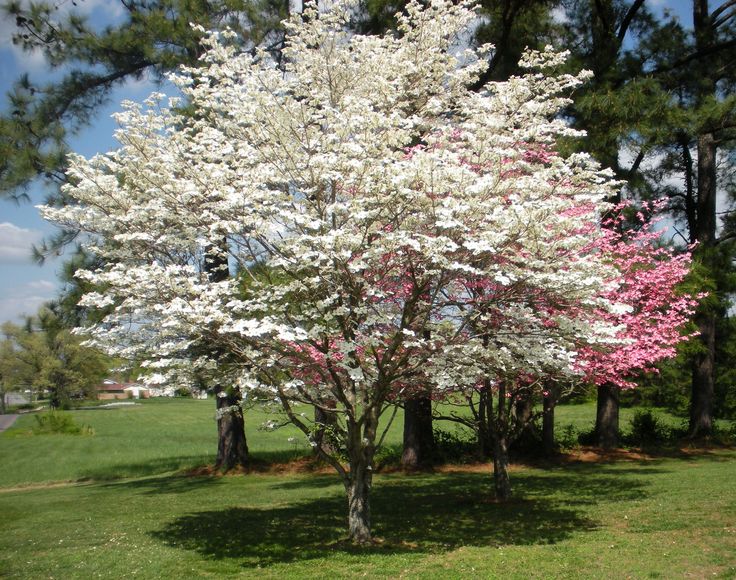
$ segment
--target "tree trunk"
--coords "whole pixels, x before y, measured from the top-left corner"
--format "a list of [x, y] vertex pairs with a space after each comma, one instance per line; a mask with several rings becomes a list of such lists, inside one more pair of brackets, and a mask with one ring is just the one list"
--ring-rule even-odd
[[508, 473], [508, 444], [505, 436], [498, 434], [494, 442], [494, 456], [493, 461], [494, 473], [493, 471], [495, 496], [497, 500], [504, 501], [511, 497], [511, 490], [510, 481]]
[[[692, 438], [711, 434], [713, 427], [713, 411], [714, 389], [716, 312], [712, 307], [706, 307], [695, 316], [702, 348], [695, 356], [693, 364], [690, 410], [689, 434]], [[702, 256], [703, 263], [711, 271], [717, 267], [713, 254], [716, 240], [716, 164], [717, 149], [716, 142], [713, 133], [706, 133], [699, 136], [697, 141], [698, 159], [698, 197], [697, 201], [698, 215], [696, 240], [700, 245], [698, 249]]]
[[[226, 389], [218, 384], [214, 389], [216, 404], [218, 436], [218, 448], [215, 468], [229, 470], [237, 466], [248, 467], [248, 451], [244, 427], [244, 419], [241, 404], [241, 393], [234, 389]], [[204, 269], [211, 283], [217, 283], [225, 281], [229, 278], [228, 257], [228, 247], [226, 238], [222, 238], [219, 242], [208, 245], [205, 249], [205, 258]], [[222, 351], [216, 347], [212, 350], [215, 358], [220, 359]]]
[[689, 433], [690, 437], [700, 437], [712, 434], [713, 426], [714, 380], [714, 362], [716, 322], [715, 312], [709, 311], [699, 315], [696, 319], [700, 334], [699, 339], [705, 348], [695, 356], [693, 363], [692, 384], [690, 408]]
[[350, 483], [347, 488], [348, 504], [348, 528], [350, 541], [357, 544], [366, 544], [372, 542], [371, 525], [370, 494], [372, 482], [372, 473], [368, 466], [362, 465], [351, 465]]
[[216, 469], [230, 470], [236, 467], [248, 467], [248, 450], [244, 427], [244, 419], [242, 409], [240, 405], [240, 394], [236, 391], [228, 393], [225, 389], [216, 389], [215, 394], [217, 409], [218, 447], [217, 457], [215, 465]]
[[554, 432], [554, 419], [555, 401], [553, 396], [551, 393], [544, 396], [543, 401], [542, 435], [542, 443], [544, 455], [550, 457], [555, 453], [556, 447]]
[[530, 392], [515, 402], [514, 411], [515, 419], [518, 430], [518, 434], [511, 445], [514, 450], [527, 455], [538, 453], [538, 435], [536, 432], [536, 426], [532, 423], [533, 407], [533, 400]]
[[434, 456], [435, 444], [432, 426], [432, 406], [431, 399], [427, 397], [419, 397], [405, 401], [404, 409], [403, 450], [401, 460], [402, 467], [407, 470], [422, 470], [431, 469]]
[[[334, 446], [329, 434], [329, 430], [336, 425], [337, 420], [337, 416], [335, 412], [328, 411], [320, 407], [315, 406], [314, 411], [314, 416], [315, 428], [314, 432], [315, 454], [319, 448], [328, 455], [333, 454], [337, 451]], [[325, 403], [325, 406], [334, 406], [334, 404]], [[324, 438], [327, 431], [327, 439]]]
[[494, 449], [493, 438], [491, 425], [492, 417], [492, 395], [490, 389], [490, 383], [486, 380], [486, 384], [480, 393], [479, 398], [477, 422], [478, 426], [478, 444], [480, 451], [482, 457], [487, 459], [493, 457]]
[[598, 387], [597, 410], [595, 430], [596, 441], [599, 446], [605, 449], [617, 448], [619, 444], [619, 398], [620, 392], [619, 388], [614, 385], [608, 383]]
[[0, 390], [0, 414], [6, 414], [6, 393], [4, 390]]

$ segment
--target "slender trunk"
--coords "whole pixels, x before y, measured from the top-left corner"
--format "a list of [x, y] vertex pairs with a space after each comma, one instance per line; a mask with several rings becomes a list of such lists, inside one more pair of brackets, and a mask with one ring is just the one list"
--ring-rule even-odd
[[554, 396], [549, 392], [543, 399], [542, 437], [542, 445], [545, 456], [551, 456], [555, 453], [556, 447], [554, 432], [554, 419], [555, 401]]
[[494, 471], [493, 475], [494, 479], [494, 487], [496, 499], [504, 501], [511, 497], [511, 487], [508, 472], [508, 446], [506, 437], [499, 433], [494, 442], [494, 456], [493, 461]]
[[491, 421], [493, 420], [492, 415], [492, 401], [491, 396], [490, 383], [487, 381], [480, 393], [479, 399], [477, 423], [478, 425], [478, 444], [482, 458], [492, 458], [494, 450]]
[[403, 450], [401, 460], [402, 467], [407, 470], [422, 470], [431, 469], [435, 447], [434, 435], [432, 428], [432, 412], [431, 399], [427, 397], [419, 397], [405, 401], [404, 409]]
[[[315, 407], [314, 414], [315, 429], [314, 433], [315, 453], [321, 448], [325, 453], [329, 455], [333, 454], [337, 451], [333, 443], [330, 435], [330, 431], [336, 424], [337, 420], [337, 416], [335, 412], [328, 411], [321, 407]], [[334, 402], [324, 404], [326, 406], [334, 407]]]
[[215, 467], [226, 471], [238, 467], [248, 467], [248, 450], [244, 427], [244, 419], [242, 409], [240, 405], [240, 396], [238, 392], [228, 392], [223, 389], [216, 389], [215, 394], [217, 406], [218, 449]]
[[493, 439], [494, 490], [496, 499], [500, 501], [505, 501], [511, 497], [511, 488], [508, 473], [508, 432], [511, 409], [511, 404], [506, 395], [506, 385], [502, 380], [498, 387], [498, 399], [495, 419], [490, 408], [489, 415], [492, 419], [491, 424]]
[[6, 393], [5, 391], [0, 389], [0, 414], [6, 414]]
[[597, 410], [595, 432], [598, 446], [605, 449], [609, 449], [618, 447], [619, 441], [619, 396], [620, 392], [619, 388], [614, 385], [608, 383], [598, 387]]

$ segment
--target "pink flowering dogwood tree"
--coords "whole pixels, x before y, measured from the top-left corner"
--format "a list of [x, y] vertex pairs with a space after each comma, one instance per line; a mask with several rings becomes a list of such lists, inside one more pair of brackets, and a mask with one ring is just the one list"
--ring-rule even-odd
[[[568, 92], [587, 77], [553, 73], [565, 56], [548, 51], [524, 56], [528, 73], [474, 92], [470, 88], [485, 66], [489, 46], [472, 52], [459, 40], [477, 20], [469, 3], [435, 0], [429, 3], [411, 2], [398, 18], [397, 35], [359, 36], [347, 30], [353, 5], [336, 1], [329, 10], [289, 19], [281, 68], [265, 52], [241, 53], [226, 33], [209, 37], [202, 66], [174, 77], [186, 101], [155, 95], [142, 106], [130, 104], [118, 116], [120, 149], [91, 159], [72, 157], [66, 194], [76, 203], [42, 210], [50, 220], [88, 232], [87, 248], [104, 259], [104, 267], [81, 274], [102, 289], [82, 298], [87, 306], [108, 309], [104, 320], [87, 330], [93, 343], [118, 356], [147, 360], [151, 381], [178, 382], [190, 376], [209, 377], [274, 399], [341, 476], [347, 494], [349, 539], [360, 544], [371, 541], [370, 498], [374, 454], [381, 440], [380, 419], [395, 398], [422, 379], [435, 396], [521, 373], [576, 376], [577, 352], [584, 346], [621, 343], [618, 327], [599, 313], [618, 311], [616, 266], [600, 252], [586, 252], [593, 240], [605, 235], [598, 226], [617, 184], [586, 155], [528, 155], [528, 150], [553, 150], [558, 138], [576, 133], [557, 117]], [[332, 413], [339, 450], [315, 437], [305, 404]], [[212, 253], [232, 276], [211, 276]]]

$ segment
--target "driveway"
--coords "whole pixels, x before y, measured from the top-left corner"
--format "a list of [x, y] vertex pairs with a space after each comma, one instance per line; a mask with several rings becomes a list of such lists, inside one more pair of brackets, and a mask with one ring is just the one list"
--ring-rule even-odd
[[0, 415], [0, 433], [11, 427], [19, 415], [15, 414], [7, 414], [3, 415]]

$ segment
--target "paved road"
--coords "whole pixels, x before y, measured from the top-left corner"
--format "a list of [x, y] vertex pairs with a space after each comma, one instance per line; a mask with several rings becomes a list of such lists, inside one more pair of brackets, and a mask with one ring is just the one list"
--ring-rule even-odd
[[12, 426], [15, 421], [19, 415], [15, 414], [7, 414], [3, 415], [0, 415], [0, 433]]

